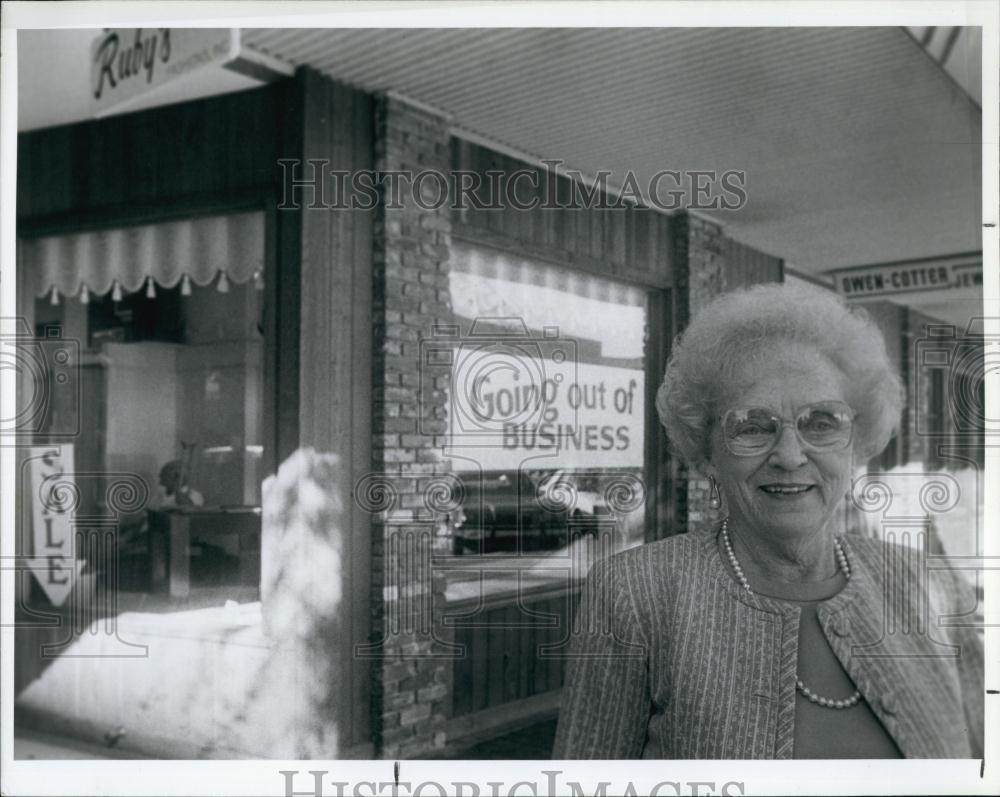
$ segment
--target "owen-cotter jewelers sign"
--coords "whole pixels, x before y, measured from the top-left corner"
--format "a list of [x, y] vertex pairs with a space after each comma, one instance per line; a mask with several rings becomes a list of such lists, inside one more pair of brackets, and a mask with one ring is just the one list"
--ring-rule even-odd
[[982, 253], [973, 254], [920, 261], [914, 261], [847, 268], [830, 272], [834, 280], [837, 292], [848, 298], [860, 299], [912, 293], [935, 292], [958, 289], [982, 291]]

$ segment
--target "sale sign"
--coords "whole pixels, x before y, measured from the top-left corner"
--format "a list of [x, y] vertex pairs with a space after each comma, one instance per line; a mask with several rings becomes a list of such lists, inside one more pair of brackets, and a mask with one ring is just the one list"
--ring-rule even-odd
[[31, 499], [33, 511], [33, 555], [30, 561], [32, 572], [54, 606], [62, 605], [72, 590], [75, 579], [83, 564], [75, 558], [71, 518], [76, 502], [76, 490], [73, 481], [73, 446], [66, 444], [55, 446], [31, 448]]

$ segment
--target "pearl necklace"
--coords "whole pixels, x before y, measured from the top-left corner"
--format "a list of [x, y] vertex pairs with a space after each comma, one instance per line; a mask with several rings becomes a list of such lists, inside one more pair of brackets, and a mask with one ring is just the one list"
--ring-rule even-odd
[[[824, 707], [836, 709], [845, 709], [853, 707], [861, 700], [861, 694], [857, 689], [848, 699], [835, 699], [822, 697], [813, 692], [797, 676], [796, 681], [796, 687], [807, 699], [816, 704]], [[729, 562], [741, 585], [750, 596], [754, 593], [735, 555], [729, 535], [727, 517], [722, 522], [721, 530], [722, 538]], [[851, 576], [850, 567], [843, 547], [839, 538], [834, 538], [834, 547], [839, 568], [844, 574], [845, 578], [849, 580]]]

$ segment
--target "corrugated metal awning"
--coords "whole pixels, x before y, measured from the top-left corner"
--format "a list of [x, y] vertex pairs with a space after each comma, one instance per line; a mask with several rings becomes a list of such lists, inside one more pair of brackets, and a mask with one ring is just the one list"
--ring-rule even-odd
[[457, 132], [480, 137], [535, 158], [557, 158], [587, 174], [609, 169], [617, 179], [633, 169], [645, 184], [658, 169], [745, 170], [750, 201], [740, 211], [715, 213], [737, 239], [812, 273], [843, 266], [980, 249], [980, 109], [902, 27], [845, 28], [443, 29], [263, 29], [246, 31], [246, 43], [294, 64], [304, 64], [367, 91], [393, 91], [451, 114]]

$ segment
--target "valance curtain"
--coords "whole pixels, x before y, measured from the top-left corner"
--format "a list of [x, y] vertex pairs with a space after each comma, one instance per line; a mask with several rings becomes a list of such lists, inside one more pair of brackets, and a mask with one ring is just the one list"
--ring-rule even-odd
[[264, 264], [264, 213], [255, 211], [136, 226], [18, 240], [19, 273], [30, 282], [35, 296], [44, 297], [55, 289], [63, 296], [76, 296], [84, 286], [89, 293], [100, 295], [112, 290], [116, 284], [125, 292], [137, 292], [150, 278], [162, 287], [173, 288], [186, 277], [199, 286], [209, 285], [221, 274], [233, 282], [242, 283], [262, 276]]
[[602, 354], [607, 357], [640, 358], [644, 356], [646, 292], [638, 287], [593, 275], [562, 269], [497, 249], [454, 241], [450, 261], [449, 285], [453, 309], [458, 316], [469, 319], [517, 318], [532, 330], [558, 329], [558, 335], [600, 342]]

